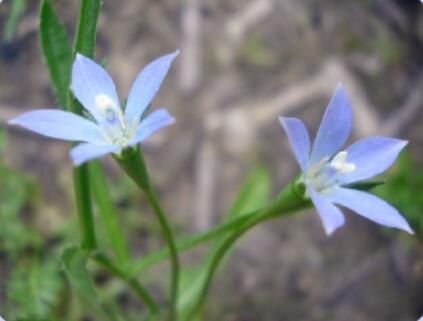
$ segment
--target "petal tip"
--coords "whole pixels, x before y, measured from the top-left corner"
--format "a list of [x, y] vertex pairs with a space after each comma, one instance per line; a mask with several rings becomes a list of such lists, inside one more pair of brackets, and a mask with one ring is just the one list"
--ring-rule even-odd
[[411, 235], [415, 235], [415, 234], [414, 230], [410, 227], [408, 223], [405, 223], [404, 226], [403, 226], [399, 228], [406, 232], [410, 234]]
[[341, 227], [345, 224], [345, 221], [343, 220], [336, 225], [330, 226], [323, 225], [326, 235], [326, 236], [330, 237], [331, 236]]
[[81, 165], [86, 161], [81, 158], [82, 157], [78, 157], [77, 152], [76, 154], [72, 148], [71, 151], [70, 150], [69, 155], [74, 166], [75, 167], [77, 167]]
[[407, 140], [400, 140], [401, 148], [401, 149], [408, 145], [409, 143], [409, 141]]
[[70, 157], [72, 162], [74, 166], [78, 166], [79, 164], [77, 156], [76, 157], [74, 149], [71, 149], [69, 152], [69, 157]]
[[80, 61], [85, 59], [86, 57], [83, 55], [79, 53], [76, 53], [76, 55], [75, 60]]
[[339, 80], [337, 83], [336, 88], [336, 90], [341, 90], [345, 91], [344, 85], [343, 85], [342, 81]]
[[340, 81], [339, 81], [336, 86], [334, 93], [337, 94], [342, 95], [343, 98], [347, 100], [349, 106], [349, 99], [345, 88], [342, 82]]
[[12, 118], [14, 119], [7, 120], [7, 124], [12, 125], [17, 125], [18, 123], [17, 118]]
[[278, 119], [280, 123], [284, 128], [286, 124], [286, 123], [290, 121], [298, 121], [298, 119], [296, 118], [288, 117], [278, 116]]

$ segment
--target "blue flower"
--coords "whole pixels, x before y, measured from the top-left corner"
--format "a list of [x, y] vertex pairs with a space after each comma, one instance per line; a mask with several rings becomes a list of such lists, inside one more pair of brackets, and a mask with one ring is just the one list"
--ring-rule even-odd
[[161, 128], [175, 122], [166, 109], [159, 109], [144, 117], [143, 115], [158, 90], [166, 75], [174, 58], [178, 55], [178, 51], [158, 58], [145, 67], [136, 78], [130, 91], [125, 109], [121, 108], [113, 80], [101, 66], [80, 54], [77, 55], [72, 68], [72, 77], [71, 88], [75, 96], [90, 115], [91, 120], [69, 112], [47, 109], [27, 112], [9, 121], [9, 124], [15, 124], [42, 135], [58, 139], [82, 143], [74, 147], [70, 152], [71, 159], [75, 165], [79, 165], [89, 160], [111, 153], [119, 154], [123, 148], [136, 145]]
[[413, 233], [412, 229], [398, 211], [383, 200], [371, 194], [350, 188], [352, 184], [375, 176], [388, 169], [408, 142], [394, 138], [380, 137], [371, 137], [355, 142], [345, 150], [339, 151], [350, 134], [352, 121], [351, 107], [346, 94], [341, 84], [338, 84], [328, 105], [319, 128], [314, 142], [311, 147], [308, 131], [301, 120], [293, 118], [280, 117], [279, 120], [285, 131], [292, 149], [302, 171], [302, 180], [306, 187], [306, 194], [311, 200], [321, 218], [325, 231], [329, 235], [346, 222], [344, 216], [336, 204], [348, 208], [360, 215], [379, 224]]

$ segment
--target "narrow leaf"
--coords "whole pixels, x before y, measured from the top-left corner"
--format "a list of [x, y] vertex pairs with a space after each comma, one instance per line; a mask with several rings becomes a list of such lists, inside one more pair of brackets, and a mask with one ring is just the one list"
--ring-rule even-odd
[[231, 208], [225, 217], [226, 219], [241, 215], [241, 214], [253, 211], [265, 205], [269, 198], [270, 194], [270, 177], [268, 171], [262, 168], [256, 168], [248, 175], [242, 184], [240, 189], [236, 196]]
[[39, 30], [41, 46], [44, 59], [49, 71], [55, 94], [62, 109], [66, 109], [67, 98], [69, 85], [72, 60], [72, 52], [66, 31], [58, 16], [57, 16], [51, 3], [49, 0], [43, 0], [39, 14], [40, 21]]

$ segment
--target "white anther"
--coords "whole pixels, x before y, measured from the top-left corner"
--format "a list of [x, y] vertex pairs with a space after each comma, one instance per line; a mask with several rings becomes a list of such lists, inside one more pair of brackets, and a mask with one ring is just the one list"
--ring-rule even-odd
[[343, 174], [351, 173], [351, 172], [355, 171], [356, 167], [355, 163], [350, 163], [346, 162], [346, 161], [348, 154], [346, 151], [342, 151], [338, 153], [337, 153], [330, 163], [330, 166], [335, 169], [338, 173]]
[[104, 94], [100, 94], [95, 97], [95, 102], [96, 106], [101, 113], [103, 118], [110, 124], [113, 125], [118, 119], [121, 129], [125, 129], [126, 125], [124, 117], [120, 106], [116, 106], [116, 105], [110, 97]]
[[100, 109], [101, 111], [105, 111], [109, 109], [111, 109], [115, 110], [117, 108], [111, 98], [104, 94], [100, 94], [95, 97], [95, 101], [96, 107]]

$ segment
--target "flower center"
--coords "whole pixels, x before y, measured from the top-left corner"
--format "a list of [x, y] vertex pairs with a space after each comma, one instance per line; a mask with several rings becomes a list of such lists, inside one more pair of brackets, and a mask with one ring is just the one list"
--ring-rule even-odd
[[311, 184], [315, 191], [322, 193], [331, 188], [338, 185], [338, 177], [341, 175], [347, 174], [355, 171], [356, 167], [354, 163], [347, 162], [347, 158], [348, 154], [345, 150], [338, 153], [331, 159], [328, 157], [323, 158], [317, 163], [309, 167], [305, 174], [303, 178], [305, 182]]
[[95, 97], [95, 104], [102, 117], [103, 121], [99, 124], [103, 129], [105, 133], [106, 138], [110, 143], [125, 146], [133, 136], [133, 131], [128, 130], [122, 110], [119, 105], [118, 107], [110, 97], [104, 94], [100, 94]]

